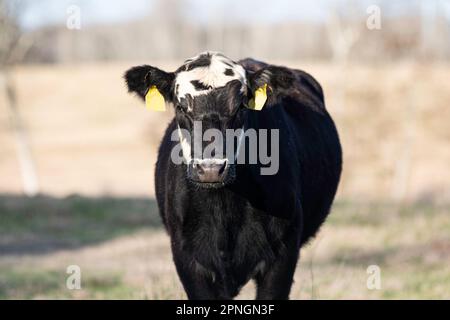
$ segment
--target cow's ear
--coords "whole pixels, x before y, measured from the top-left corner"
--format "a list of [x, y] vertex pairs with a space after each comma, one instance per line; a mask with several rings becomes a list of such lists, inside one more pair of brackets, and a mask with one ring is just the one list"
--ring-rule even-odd
[[174, 79], [174, 73], [169, 73], [154, 67], [147, 65], [140, 66], [137, 66], [130, 69], [126, 72], [124, 76], [129, 92], [135, 93], [140, 97], [145, 100], [147, 107], [152, 110], [159, 111], [165, 111], [165, 101], [171, 101], [172, 97], [172, 87]]
[[295, 79], [295, 77], [289, 69], [281, 67], [271, 66], [267, 66], [253, 73], [248, 73], [247, 78], [251, 96], [249, 98], [248, 108], [255, 110], [261, 110], [266, 105], [272, 103], [276, 100], [279, 93], [291, 87]]

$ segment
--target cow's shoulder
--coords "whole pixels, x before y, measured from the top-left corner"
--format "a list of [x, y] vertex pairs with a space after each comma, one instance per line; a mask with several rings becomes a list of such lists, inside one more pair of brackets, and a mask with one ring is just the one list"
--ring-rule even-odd
[[291, 69], [292, 71], [295, 75], [300, 85], [307, 89], [320, 98], [321, 101], [324, 102], [324, 96], [322, 87], [320, 84], [313, 76], [306, 72], [302, 70], [298, 69]]

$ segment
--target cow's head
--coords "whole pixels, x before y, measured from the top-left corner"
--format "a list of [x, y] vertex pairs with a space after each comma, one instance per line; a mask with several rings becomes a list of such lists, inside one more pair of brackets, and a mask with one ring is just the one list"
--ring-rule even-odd
[[[152, 66], [146, 65], [134, 67], [126, 72], [125, 77], [129, 91], [136, 93], [145, 100], [149, 107], [156, 110], [164, 110], [166, 104], [174, 106], [177, 129], [181, 142], [182, 152], [187, 164], [187, 173], [190, 180], [202, 187], [221, 187], [234, 180], [235, 176], [235, 168], [226, 149], [229, 142], [226, 138], [226, 129], [238, 129], [243, 128], [245, 115], [249, 108], [256, 109], [261, 109], [265, 102], [267, 85], [271, 81], [269, 72], [260, 71], [250, 74], [239, 64], [219, 53], [211, 52], [205, 52], [193, 58], [186, 60], [184, 64], [174, 72], [166, 72]], [[223, 134], [223, 152], [217, 152], [217, 148], [212, 148], [209, 156], [204, 156], [207, 147], [216, 137], [210, 136], [211, 140], [205, 139], [204, 133], [209, 129], [215, 129]], [[240, 137], [237, 136], [233, 144], [237, 154]], [[200, 145], [202, 149], [199, 157], [193, 145]], [[201, 122], [201, 129], [195, 126]], [[186, 138], [188, 134], [190, 139]]]

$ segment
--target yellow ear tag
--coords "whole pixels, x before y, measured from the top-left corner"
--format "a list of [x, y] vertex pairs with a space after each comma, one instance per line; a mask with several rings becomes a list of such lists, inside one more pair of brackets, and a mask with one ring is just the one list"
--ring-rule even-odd
[[165, 102], [164, 98], [157, 88], [155, 87], [157, 86], [151, 86], [147, 93], [145, 97], [146, 107], [151, 110], [156, 111], [165, 111]]
[[254, 98], [249, 101], [249, 108], [255, 110], [260, 111], [263, 107], [267, 99], [267, 84], [264, 84], [264, 85], [256, 90], [254, 94]]

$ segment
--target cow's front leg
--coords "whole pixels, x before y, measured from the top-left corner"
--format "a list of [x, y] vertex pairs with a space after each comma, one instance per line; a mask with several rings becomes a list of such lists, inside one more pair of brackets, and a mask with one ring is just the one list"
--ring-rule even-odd
[[275, 261], [263, 272], [257, 274], [255, 278], [257, 286], [257, 292], [256, 299], [267, 300], [285, 300], [289, 298], [289, 295], [292, 284], [298, 258], [299, 249], [288, 250], [281, 255], [277, 257]]
[[217, 285], [215, 284], [213, 275], [212, 275], [203, 269], [184, 252], [175, 249], [173, 252], [173, 257], [178, 274], [189, 300], [202, 300], [223, 299], [217, 289]]

